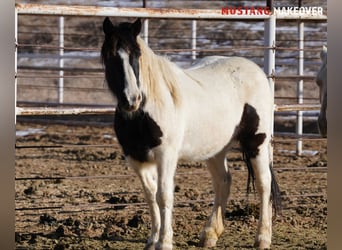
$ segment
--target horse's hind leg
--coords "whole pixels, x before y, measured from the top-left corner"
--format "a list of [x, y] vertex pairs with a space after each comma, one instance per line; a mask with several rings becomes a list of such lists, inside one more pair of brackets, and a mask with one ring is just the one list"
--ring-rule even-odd
[[250, 159], [254, 172], [257, 190], [260, 196], [261, 201], [260, 204], [260, 212], [259, 217], [258, 228], [255, 240], [255, 246], [261, 249], [265, 249], [270, 248], [271, 243], [272, 229], [272, 208], [271, 193], [272, 173], [270, 168], [272, 163], [270, 161], [269, 149], [267, 143], [264, 142], [259, 148], [259, 151], [256, 156]]
[[157, 186], [157, 182], [158, 180], [156, 164], [152, 163], [143, 163], [137, 162], [131, 159], [129, 159], [131, 165], [139, 177], [141, 181], [144, 191], [146, 202], [148, 203], [152, 222], [152, 226], [151, 235], [147, 242], [147, 243], [144, 249], [147, 250], [154, 250], [156, 244], [159, 239], [160, 223], [160, 214], [158, 205], [156, 200]]
[[224, 231], [224, 215], [226, 207], [228, 197], [230, 192], [231, 180], [231, 175], [229, 172], [225, 158], [226, 158], [226, 149], [211, 159], [207, 160], [207, 164], [212, 177], [213, 187], [214, 185], [215, 197], [214, 204], [212, 212], [201, 234], [200, 239], [200, 246], [205, 247], [214, 247], [219, 237]]

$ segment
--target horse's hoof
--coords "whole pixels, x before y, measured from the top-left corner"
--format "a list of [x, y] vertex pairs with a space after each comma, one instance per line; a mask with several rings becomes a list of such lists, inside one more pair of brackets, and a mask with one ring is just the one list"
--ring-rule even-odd
[[210, 248], [215, 247], [216, 245], [217, 239], [218, 241], [218, 236], [216, 232], [212, 230], [205, 230], [201, 232], [200, 238], [199, 247]]
[[216, 245], [217, 239], [209, 238], [211, 239], [201, 239], [199, 245], [199, 247], [210, 248], [215, 247]]
[[270, 247], [271, 243], [267, 241], [262, 240], [259, 242], [255, 242], [254, 247], [258, 248], [259, 249], [270, 249]]
[[157, 244], [155, 248], [155, 250], [172, 250], [172, 245], [168, 244]]
[[153, 243], [149, 243], [145, 245], [144, 250], [155, 250], [155, 245]]

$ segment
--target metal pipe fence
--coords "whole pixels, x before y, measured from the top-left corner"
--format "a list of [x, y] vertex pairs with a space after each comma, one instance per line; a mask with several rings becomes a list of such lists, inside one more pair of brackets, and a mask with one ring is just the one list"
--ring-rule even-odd
[[[303, 15], [288, 15], [284, 16], [276, 15], [251, 16], [247, 15], [239, 16], [222, 15], [221, 10], [191, 10], [120, 8], [81, 6], [56, 6], [29, 4], [16, 4], [16, 25], [15, 78], [16, 94], [17, 92], [17, 79], [48, 79], [49, 83], [26, 84], [19, 87], [24, 88], [32, 88], [38, 91], [49, 89], [56, 90], [58, 94], [56, 102], [28, 102], [18, 101], [16, 95], [16, 116], [32, 116], [43, 117], [49, 115], [113, 115], [115, 111], [115, 106], [109, 105], [94, 105], [71, 103], [66, 102], [64, 96], [64, 90], [91, 92], [108, 92], [108, 88], [80, 86], [68, 86], [67, 80], [79, 78], [84, 78], [103, 81], [103, 68], [88, 68], [82, 65], [72, 66], [68, 65], [67, 60], [75, 58], [96, 59], [99, 55], [97, 47], [79, 47], [67, 45], [65, 39], [69, 34], [65, 30], [65, 17], [72, 16], [110, 16], [133, 17], [145, 17], [142, 37], [149, 44], [156, 36], [150, 30], [155, 18], [168, 19], [186, 19], [191, 20], [191, 32], [186, 39], [190, 41], [189, 48], [183, 49], [158, 48], [153, 50], [162, 53], [188, 53], [188, 60], [195, 60], [201, 53], [245, 51], [249, 52], [260, 51], [260, 64], [264, 63], [264, 68], [273, 90], [277, 81], [288, 80], [302, 84], [307, 81], [314, 81], [314, 76], [304, 74], [302, 68], [306, 60], [305, 53], [319, 53], [318, 49], [305, 47], [303, 34], [299, 35], [298, 41], [299, 47], [277, 46], [276, 41], [277, 20], [288, 20], [293, 21], [299, 18], [304, 22], [309, 21], [326, 22], [327, 16], [314, 17]], [[265, 32], [264, 43], [259, 46], [234, 46], [222, 48], [202, 48], [198, 41], [199, 31], [199, 20], [216, 20], [249, 21], [256, 20], [264, 23]], [[134, 207], [147, 207], [147, 203], [141, 202], [107, 204], [103, 202], [83, 203], [75, 205], [62, 199], [55, 199], [51, 202], [27, 204], [16, 200], [16, 213], [21, 216], [38, 216], [44, 213], [84, 213], [102, 210], [111, 210], [121, 206]], [[18, 37], [18, 15], [48, 15], [59, 19], [59, 31], [54, 33], [58, 38], [58, 45], [47, 45], [22, 43]], [[274, 104], [275, 115], [282, 114], [289, 116], [301, 115], [300, 123], [311, 112], [319, 110], [320, 104], [305, 103], [304, 100], [316, 101], [303, 96], [301, 84], [298, 96], [280, 97], [299, 103], [293, 104]], [[66, 181], [83, 181], [107, 179], [118, 181], [138, 177], [131, 175], [99, 175], [77, 176], [70, 175], [60, 176], [50, 176], [43, 174], [39, 176], [16, 176], [15, 182]], [[37, 50], [45, 50], [49, 53], [40, 54], [39, 57], [56, 59], [58, 66], [44, 65], [18, 65], [18, 52], [21, 48]], [[292, 74], [281, 74], [276, 72], [277, 62], [277, 53], [282, 51], [293, 51], [298, 57], [298, 68], [302, 69]], [[327, 140], [321, 138], [316, 134], [304, 134], [299, 130], [295, 133], [275, 133], [274, 143], [300, 142], [307, 140]], [[57, 145], [29, 145], [18, 143], [15, 150], [23, 150], [27, 149], [40, 150], [93, 147], [112, 147], [112, 144], [80, 145], [71, 145], [67, 144]], [[320, 188], [299, 194], [287, 193], [282, 197], [294, 199], [321, 197], [326, 198], [327, 194], [324, 190], [325, 184]], [[328, 167], [316, 167], [312, 168], [287, 166], [274, 169], [278, 172], [288, 172], [292, 174], [299, 172], [317, 172], [326, 175]], [[205, 199], [175, 201], [175, 206], [188, 206], [194, 203], [200, 203], [211, 204], [212, 200]], [[243, 200], [247, 197], [240, 194], [233, 194], [231, 200]], [[83, 55], [75, 55], [67, 53], [73, 51], [94, 53]], [[296, 147], [297, 155], [303, 152], [301, 143]], [[200, 170], [191, 174], [208, 175], [210, 173]], [[182, 173], [177, 173], [176, 178], [182, 177]], [[57, 79], [55, 84], [50, 84], [53, 79]], [[26, 227], [17, 229], [26, 231]], [[292, 209], [290, 204], [285, 209]], [[132, 195], [136, 190], [128, 192]], [[261, 60], [264, 55], [265, 61]]]
[[[300, 138], [302, 134], [301, 126], [302, 122], [303, 111], [320, 109], [318, 104], [303, 104], [302, 85], [304, 79], [308, 79], [313, 80], [314, 76], [304, 75], [303, 71], [304, 59], [304, 52], [318, 52], [318, 49], [304, 48], [304, 21], [326, 22], [327, 15], [315, 16], [304, 14], [293, 14], [283, 15], [279, 13], [268, 15], [263, 14], [259, 15], [250, 15], [246, 14], [238, 15], [224, 15], [221, 10], [193, 9], [167, 9], [145, 8], [118, 8], [110, 7], [49, 5], [29, 4], [16, 4], [16, 62], [18, 56], [17, 52], [18, 48], [30, 47], [38, 49], [57, 50], [58, 67], [44, 66], [38, 66], [37, 69], [46, 71], [50, 70], [59, 72], [58, 76], [47, 74], [39, 74], [31, 75], [18, 73], [18, 68], [16, 63], [16, 87], [18, 78], [54, 78], [58, 79], [58, 103], [64, 103], [63, 93], [65, 86], [64, 79], [81, 77], [102, 79], [104, 74], [88, 74], [91, 72], [100, 73], [102, 68], [86, 70], [86, 74], [79, 75], [75, 74], [71, 74], [66, 75], [65, 72], [79, 72], [83, 69], [70, 68], [64, 63], [69, 56], [64, 51], [86, 51], [98, 53], [99, 48], [81, 48], [66, 46], [64, 39], [64, 17], [73, 16], [91, 16], [140, 17], [147, 18], [144, 22], [143, 38], [149, 43], [148, 37], [152, 37], [149, 31], [149, 21], [153, 22], [153, 19], [187, 19], [192, 20], [191, 25], [191, 31], [190, 40], [191, 48], [187, 49], [157, 49], [154, 51], [167, 53], [176, 52], [182, 53], [188, 52], [192, 61], [196, 58], [198, 53], [213, 52], [217, 53], [231, 51], [264, 51], [264, 69], [269, 79], [272, 89], [274, 89], [274, 81], [278, 79], [291, 79], [298, 80], [298, 104], [284, 105], [275, 105], [275, 112], [284, 111], [294, 111], [298, 113], [298, 125], [297, 134]], [[264, 27], [264, 45], [248, 47], [235, 46], [228, 48], [207, 49], [203, 48], [198, 48], [197, 38], [198, 20], [209, 20], [258, 21], [265, 22]], [[18, 15], [29, 15], [52, 16], [58, 17], [59, 29], [59, 42], [58, 46], [20, 43], [18, 39]], [[94, 108], [59, 108], [17, 107], [16, 109], [17, 115], [34, 115], [91, 114], [106, 114], [114, 112], [114, 109]], [[276, 23], [278, 20], [287, 21], [291, 21], [301, 19], [298, 35], [298, 41], [299, 47], [280, 47], [276, 45]], [[276, 74], [276, 52], [284, 50], [298, 52], [298, 75], [280, 75]], [[298, 140], [297, 153], [300, 154], [302, 146]], [[19, 69], [24, 70], [26, 66], [19, 66]], [[94, 58], [98, 56], [97, 54], [90, 57]], [[90, 89], [84, 88], [84, 92]]]

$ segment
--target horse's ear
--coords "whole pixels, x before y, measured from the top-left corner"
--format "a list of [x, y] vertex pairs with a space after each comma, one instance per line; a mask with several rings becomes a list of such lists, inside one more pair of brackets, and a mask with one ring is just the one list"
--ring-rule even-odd
[[327, 47], [328, 46], [324, 45], [322, 46], [322, 50], [326, 52], [327, 51]]
[[133, 23], [132, 24], [132, 31], [134, 36], [138, 36], [141, 30], [142, 26], [141, 19], [139, 18]]
[[103, 22], [103, 32], [107, 35], [111, 34], [112, 32], [113, 34], [114, 27], [112, 23], [108, 17], [106, 17]]
[[325, 45], [323, 45], [322, 50], [320, 53], [320, 56], [321, 60], [325, 60], [325, 59], [327, 55], [327, 46]]

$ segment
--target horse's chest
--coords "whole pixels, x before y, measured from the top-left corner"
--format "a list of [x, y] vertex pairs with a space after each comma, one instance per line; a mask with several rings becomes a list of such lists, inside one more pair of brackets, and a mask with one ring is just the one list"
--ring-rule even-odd
[[151, 149], [161, 144], [161, 138], [163, 134], [159, 126], [149, 115], [149, 114], [142, 111], [138, 111], [137, 113], [131, 116], [128, 116], [120, 112], [116, 112], [115, 117], [114, 127], [118, 140], [121, 145], [125, 155], [129, 156], [138, 161], [144, 162], [148, 160], [148, 154]]

